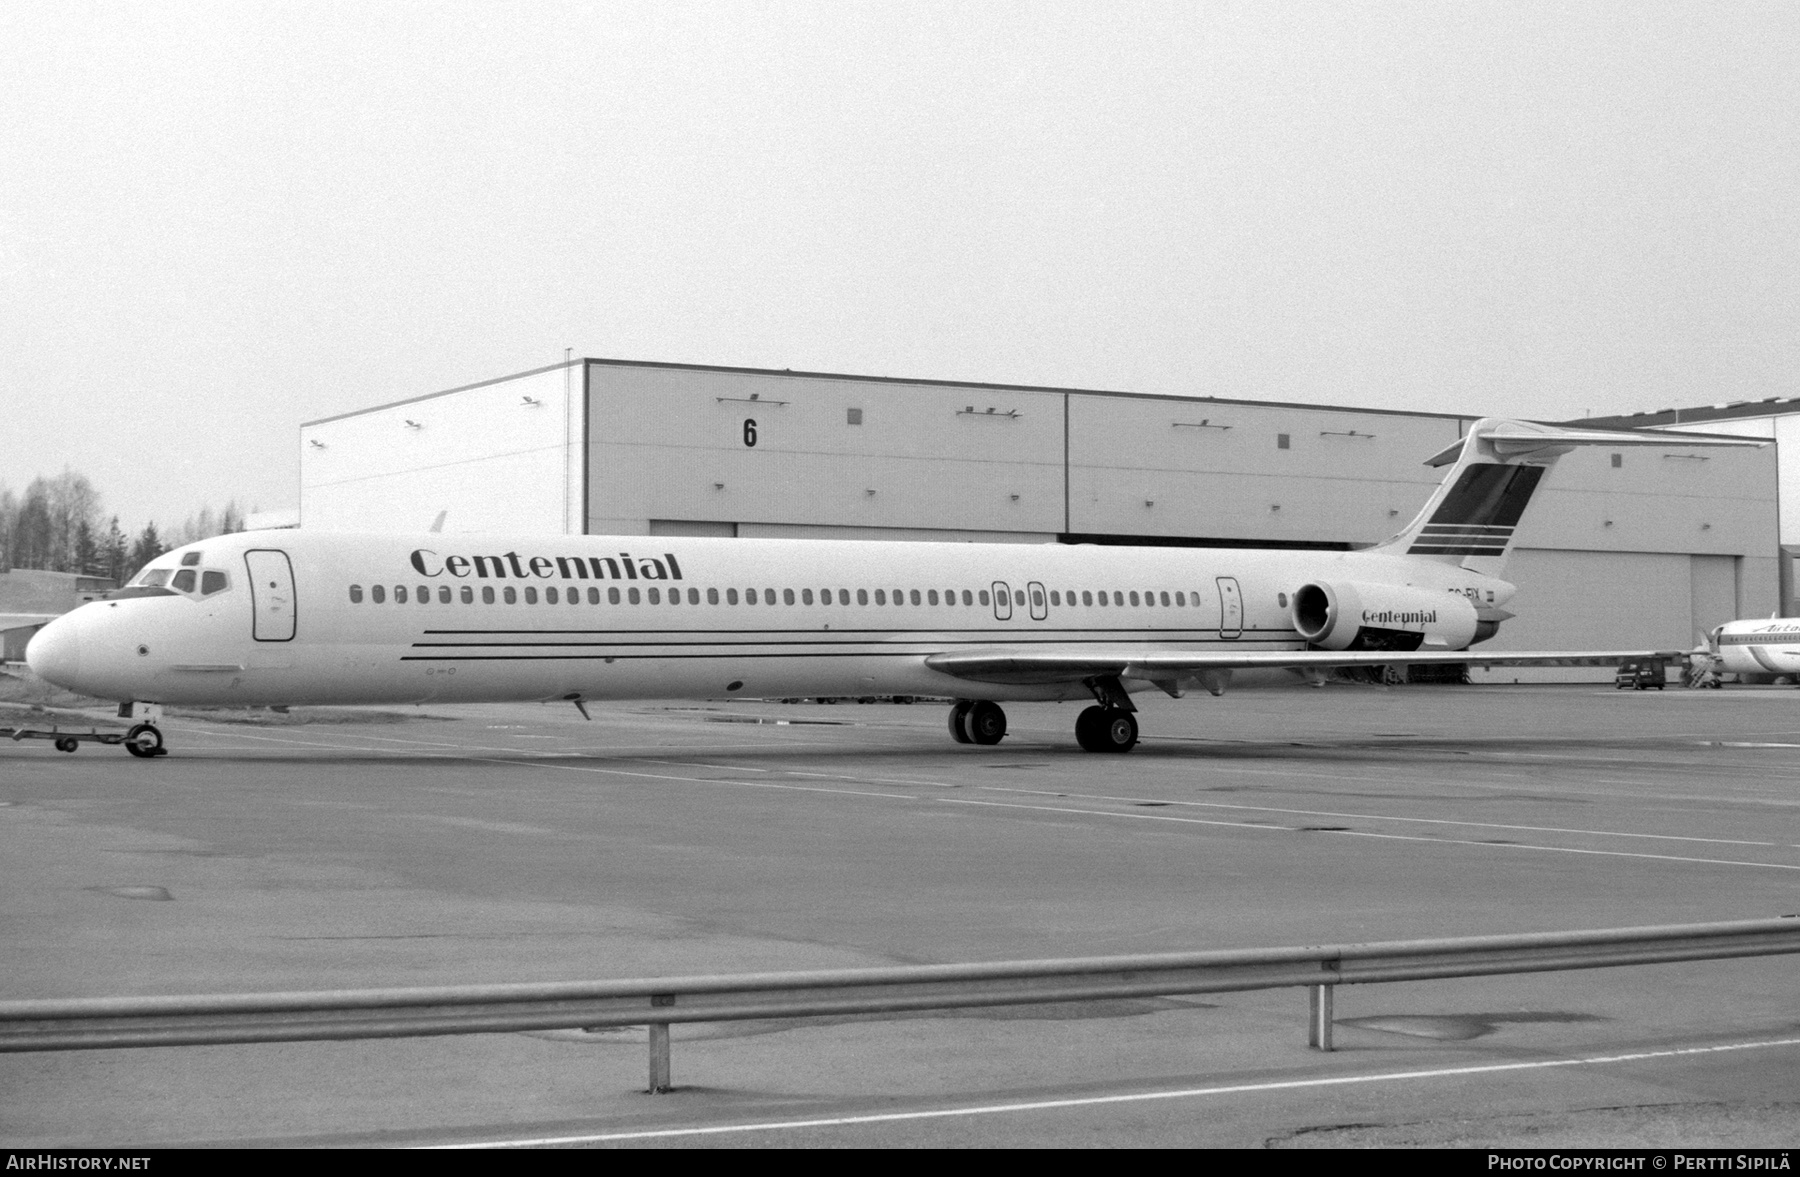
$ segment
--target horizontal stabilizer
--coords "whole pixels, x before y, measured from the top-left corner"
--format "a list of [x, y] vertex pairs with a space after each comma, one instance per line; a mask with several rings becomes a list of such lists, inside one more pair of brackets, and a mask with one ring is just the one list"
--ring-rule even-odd
[[1578, 446], [1686, 448], [1693, 447], [1759, 447], [1769, 443], [1762, 439], [1668, 432], [1571, 429], [1513, 420], [1485, 419], [1476, 423], [1468, 435], [1425, 461], [1426, 466], [1440, 467], [1456, 461], [1462, 454], [1470, 437], [1489, 447], [1496, 457], [1507, 458], [1546, 453], [1553, 450], [1559, 453]]

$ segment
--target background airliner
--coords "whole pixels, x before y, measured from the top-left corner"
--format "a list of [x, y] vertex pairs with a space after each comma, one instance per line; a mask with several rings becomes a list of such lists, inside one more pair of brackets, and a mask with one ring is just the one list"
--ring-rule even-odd
[[1518, 523], [1544, 472], [1577, 445], [1684, 447], [1753, 444], [1740, 439], [1573, 430], [1488, 418], [1428, 464], [1452, 466], [1416, 520], [1388, 542], [1357, 552], [485, 534], [396, 536], [290, 531], [242, 533], [205, 540], [158, 557], [127, 587], [61, 617], [35, 635], [26, 657], [39, 676], [77, 692], [121, 701], [133, 755], [162, 753], [161, 704], [346, 704], [913, 694], [955, 697], [949, 729], [959, 743], [997, 744], [1007, 731], [1001, 701], [1092, 699], [1075, 724], [1078, 743], [1091, 752], [1127, 752], [1139, 739], [1130, 692], [1154, 687], [1176, 696], [1195, 687], [1220, 695], [1230, 682], [1291, 681], [1350, 666], [1462, 663], [1477, 665], [1607, 663], [1672, 654], [1650, 651], [1479, 654], [1468, 649], [1498, 631], [1515, 586], [1499, 578]]
[[1708, 654], [1716, 661], [1719, 670], [1737, 673], [1748, 681], [1770, 681], [1771, 676], [1800, 675], [1800, 618], [1782, 618], [1778, 616], [1764, 619], [1741, 619], [1726, 623], [1707, 635]]

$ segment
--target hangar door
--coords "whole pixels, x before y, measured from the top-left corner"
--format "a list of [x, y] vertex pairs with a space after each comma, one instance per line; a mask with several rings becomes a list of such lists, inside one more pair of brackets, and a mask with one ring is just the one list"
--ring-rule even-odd
[[[1502, 623], [1499, 636], [1479, 648], [1484, 651], [1556, 650], [1686, 649], [1697, 643], [1693, 625], [1691, 558], [1688, 554], [1584, 551], [1518, 548], [1502, 574], [1519, 589], [1506, 608], [1518, 616]], [[1610, 682], [1614, 670], [1606, 667], [1508, 667], [1473, 671], [1474, 682]]]
[[[1692, 555], [1690, 559], [1692, 625], [1693, 635], [1702, 635], [1714, 627], [1741, 616], [1739, 600], [1739, 557], [1718, 555]], [[1693, 636], [1690, 641], [1700, 641], [1699, 636]]]

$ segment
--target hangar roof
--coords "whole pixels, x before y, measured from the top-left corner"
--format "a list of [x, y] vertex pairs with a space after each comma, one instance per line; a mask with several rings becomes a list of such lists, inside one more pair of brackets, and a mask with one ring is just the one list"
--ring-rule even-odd
[[1800, 414], [1800, 397], [1771, 397], [1756, 401], [1743, 401], [1688, 408], [1672, 408], [1613, 416], [1584, 418], [1558, 423], [1573, 426], [1595, 428], [1641, 428], [1773, 416]]
[[1269, 408], [1287, 408], [1460, 421], [1473, 420], [1482, 414], [1461, 414], [1235, 398], [1143, 393], [1049, 386], [875, 376], [785, 369], [768, 369], [589, 357], [565, 363], [559, 363], [448, 389], [387, 402], [302, 423], [302, 427], [313, 426], [570, 367], [591, 365], [834, 380], [883, 384], [1015, 391], [1198, 403], [1246, 405]]

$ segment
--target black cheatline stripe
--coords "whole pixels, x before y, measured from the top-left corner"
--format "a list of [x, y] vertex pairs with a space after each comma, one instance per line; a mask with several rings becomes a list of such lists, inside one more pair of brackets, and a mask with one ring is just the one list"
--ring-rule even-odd
[[1512, 528], [1488, 527], [1473, 525], [1435, 525], [1429, 524], [1421, 529], [1421, 534], [1430, 535], [1463, 535], [1481, 537], [1503, 538], [1510, 537], [1516, 529]]
[[[829, 637], [845, 637], [854, 633], [874, 633], [881, 636], [856, 641], [879, 641], [907, 633], [931, 633], [930, 641], [965, 642], [993, 642], [992, 637], [980, 637], [985, 633], [1003, 633], [1012, 642], [1113, 641], [1108, 633], [1218, 633], [1217, 628], [1185, 628], [1181, 630], [1148, 630], [1143, 626], [1106, 630], [1092, 626], [1081, 626], [1072, 630], [953, 630], [949, 633], [926, 630], [832, 630]], [[669, 633], [678, 639], [693, 639], [710, 635], [750, 635], [754, 633], [799, 633], [824, 640], [824, 630], [770, 630], [757, 630], [418, 630], [424, 637], [499, 637], [508, 633], [523, 633], [529, 637], [550, 637], [556, 633], [575, 633], [584, 637], [652, 637], [658, 633]], [[1293, 633], [1292, 627], [1281, 630], [1260, 630], [1246, 627], [1245, 633]], [[1096, 633], [1097, 637], [1066, 637], [1072, 633]]]
[[[937, 649], [946, 646], [992, 646], [992, 642], [915, 637], [890, 640], [813, 638], [799, 636], [725, 641], [715, 640], [686, 641], [675, 639], [636, 641], [619, 639], [590, 641], [510, 641], [412, 642], [410, 648], [561, 648], [580, 647], [697, 646], [720, 647], [780, 644], [814, 646], [854, 646], [885, 648], [897, 643], [930, 645]], [[1219, 631], [1130, 631], [1139, 636], [1125, 640], [1157, 642], [1208, 642], [1224, 640], [1214, 636]], [[1122, 640], [1116, 637], [1068, 637], [1012, 642], [1007, 645], [1105, 644]], [[1273, 640], [1284, 640], [1299, 636], [1293, 630], [1281, 631], [1258, 631], [1275, 635]]]
[[[611, 661], [719, 660], [728, 661], [783, 659], [860, 658], [873, 656], [870, 652], [845, 651], [820, 653], [748, 653], [738, 652], [715, 654], [655, 654], [605, 655], [596, 654], [566, 655], [419, 656], [403, 655], [399, 661], [482, 661], [486, 662], [515, 661], [568, 661], [572, 660]], [[896, 658], [918, 657], [926, 651], [890, 651], [881, 652]], [[1289, 650], [1253, 651], [1272, 653], [1301, 652]]]
[[1407, 554], [1433, 554], [1503, 556], [1507, 550], [1503, 547], [1474, 546], [1466, 545], [1434, 545], [1418, 544], [1408, 549]]

